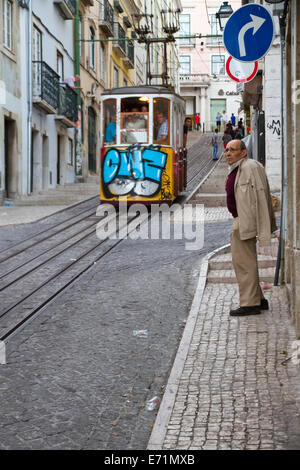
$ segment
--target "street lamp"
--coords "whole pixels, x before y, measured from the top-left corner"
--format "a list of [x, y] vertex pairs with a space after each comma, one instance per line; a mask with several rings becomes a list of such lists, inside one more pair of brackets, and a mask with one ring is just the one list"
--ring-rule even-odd
[[153, 14], [150, 14], [145, 13], [141, 14], [132, 14], [132, 17], [134, 25], [134, 29], [139, 36], [141, 40], [145, 39], [146, 35], [148, 34], [152, 34], [153, 32]]
[[174, 10], [170, 9], [165, 10], [161, 10], [162, 23], [162, 27], [164, 31], [170, 38], [180, 29], [179, 22], [179, 14], [181, 11], [180, 9]]
[[[163, 38], [151, 37], [146, 35], [153, 33], [153, 15], [145, 13], [135, 14], [132, 15], [135, 30], [139, 37], [138, 42], [146, 44], [146, 85], [151, 85], [151, 80], [154, 78], [160, 78], [164, 86], [169, 86], [168, 79], [170, 78], [168, 74], [168, 68], [167, 43], [175, 42], [174, 33], [179, 30], [179, 17], [180, 9], [174, 10], [168, 9], [166, 10], [161, 10], [162, 26], [163, 31], [167, 36]], [[155, 43], [163, 43], [163, 58], [162, 73], [158, 74], [151, 74], [150, 46]]]
[[233, 12], [232, 6], [227, 4], [229, 3], [226, 1], [224, 1], [219, 10], [216, 14], [216, 18], [218, 19], [221, 31], [223, 31], [225, 27], [227, 21]]

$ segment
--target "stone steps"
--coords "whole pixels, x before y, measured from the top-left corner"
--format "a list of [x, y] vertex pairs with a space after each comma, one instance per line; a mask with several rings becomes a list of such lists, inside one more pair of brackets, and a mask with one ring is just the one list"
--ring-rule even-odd
[[[232, 264], [232, 259], [230, 249], [228, 246], [223, 253], [213, 256], [209, 262], [209, 269], [207, 279], [207, 284], [218, 283], [236, 283], [236, 279]], [[277, 256], [278, 242], [277, 238], [273, 238], [270, 246], [266, 247], [257, 247], [258, 259], [259, 275], [260, 281], [273, 284], [274, 279]]]

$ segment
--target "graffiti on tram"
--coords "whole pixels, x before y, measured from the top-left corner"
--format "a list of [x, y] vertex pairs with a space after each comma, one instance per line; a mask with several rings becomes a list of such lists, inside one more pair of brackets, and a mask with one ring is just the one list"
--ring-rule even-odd
[[125, 196], [125, 195], [151, 197], [157, 194], [161, 189], [163, 169], [165, 169], [167, 160], [167, 154], [161, 151], [159, 146], [150, 146], [142, 148], [140, 145], [131, 146], [126, 149], [117, 149], [113, 148], [108, 150], [104, 158], [102, 170], [102, 179], [103, 187], [106, 197]]

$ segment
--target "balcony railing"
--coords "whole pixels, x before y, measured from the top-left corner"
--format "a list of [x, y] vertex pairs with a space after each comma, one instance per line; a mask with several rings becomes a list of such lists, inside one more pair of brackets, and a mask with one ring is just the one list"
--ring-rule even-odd
[[71, 87], [66, 84], [62, 83], [59, 88], [58, 93], [58, 116], [57, 118], [62, 120], [68, 127], [73, 127], [75, 122], [77, 121], [77, 95], [75, 91]]
[[126, 41], [126, 57], [123, 57], [123, 61], [125, 65], [129, 68], [134, 68], [134, 45], [133, 41]]
[[105, 33], [109, 36], [113, 36], [114, 34], [114, 12], [113, 8], [108, 1], [109, 0], [103, 0], [100, 4], [100, 16], [99, 23]]
[[126, 35], [124, 30], [118, 22], [114, 22], [114, 36], [119, 39], [118, 40], [113, 42], [113, 47], [116, 53], [120, 56], [125, 56], [126, 54], [126, 43], [125, 39]]
[[193, 73], [189, 74], [180, 74], [180, 85], [195, 86], [197, 85], [208, 86], [210, 83], [209, 75], [205, 74]]
[[65, 19], [74, 19], [76, 11], [76, 7], [75, 0], [54, 0], [54, 4], [55, 2], [59, 7], [61, 11], [61, 12]]
[[33, 61], [33, 102], [37, 104], [47, 111], [49, 115], [50, 114], [55, 114], [58, 106], [58, 97], [59, 79], [59, 75], [49, 66], [45, 62], [39, 61]]

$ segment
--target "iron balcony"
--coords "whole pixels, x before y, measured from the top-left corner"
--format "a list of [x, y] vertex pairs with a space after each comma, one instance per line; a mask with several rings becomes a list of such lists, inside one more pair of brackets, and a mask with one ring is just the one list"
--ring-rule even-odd
[[44, 61], [33, 61], [33, 87], [32, 91], [33, 97], [33, 103], [37, 105], [43, 109], [49, 114], [56, 114], [58, 106], [59, 75]]
[[99, 25], [102, 29], [105, 34], [109, 37], [113, 37], [114, 35], [114, 12], [113, 8], [108, 1], [109, 0], [103, 0], [103, 1], [100, 5], [100, 12]]

